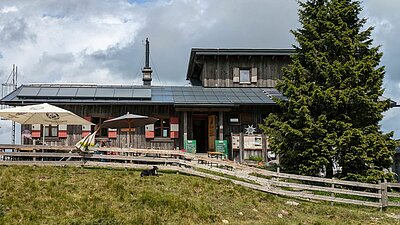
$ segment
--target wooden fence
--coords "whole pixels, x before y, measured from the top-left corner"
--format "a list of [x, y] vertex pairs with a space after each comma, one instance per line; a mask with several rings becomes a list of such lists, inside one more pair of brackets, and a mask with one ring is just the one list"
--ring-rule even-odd
[[384, 182], [376, 184], [364, 183], [298, 175], [288, 174], [259, 169], [238, 164], [229, 161], [225, 161], [196, 155], [189, 155], [176, 150], [129, 149], [104, 149], [106, 148], [93, 149], [95, 154], [72, 152], [71, 148], [65, 147], [59, 150], [53, 146], [43, 149], [39, 147], [34, 147], [18, 146], [13, 152], [3, 150], [11, 147], [0, 145], [0, 164], [5, 165], [59, 165], [82, 166], [113, 167], [138, 168], [146, 168], [148, 163], [166, 166], [170, 169], [198, 176], [214, 179], [224, 179], [229, 180], [237, 184], [261, 191], [285, 196], [324, 201], [328, 201], [332, 203], [340, 203], [360, 205], [383, 208], [389, 206], [400, 207], [400, 187], [400, 183], [390, 183]]

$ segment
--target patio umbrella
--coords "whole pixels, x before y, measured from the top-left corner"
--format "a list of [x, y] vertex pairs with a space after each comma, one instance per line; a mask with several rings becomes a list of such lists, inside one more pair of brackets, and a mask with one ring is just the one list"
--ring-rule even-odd
[[130, 114], [128, 111], [128, 113], [122, 116], [108, 120], [104, 121], [102, 125], [100, 125], [104, 128], [129, 128], [128, 132], [128, 136], [129, 136], [127, 141], [129, 148], [130, 146], [130, 132], [131, 128], [139, 127], [156, 122], [158, 120], [157, 118], [140, 115], [134, 114]]
[[82, 151], [87, 151], [90, 146], [94, 146], [95, 144], [95, 136], [97, 132], [98, 132], [100, 128], [99, 127], [96, 131], [87, 135], [76, 144], [75, 145], [76, 148]]
[[[41, 104], [10, 108], [0, 110], [0, 117], [14, 121], [21, 124], [32, 124], [55, 125], [94, 125], [94, 124], [86, 120], [67, 110], [45, 103]], [[44, 133], [43, 138], [44, 140]]]

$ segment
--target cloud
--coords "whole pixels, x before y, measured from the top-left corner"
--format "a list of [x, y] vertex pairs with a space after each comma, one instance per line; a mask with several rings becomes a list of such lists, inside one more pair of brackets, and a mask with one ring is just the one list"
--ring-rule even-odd
[[0, 13], [6, 14], [8, 13], [17, 12], [18, 10], [19, 9], [15, 6], [6, 6], [0, 9]]
[[24, 18], [16, 18], [16, 19], [9, 21], [2, 26], [0, 30], [0, 43], [1, 43], [9, 48], [23, 44], [26, 42], [30, 42], [30, 44], [35, 44], [37, 35], [31, 31], [30, 30]]
[[[143, 67], [144, 47], [142, 42], [146, 37], [150, 37], [151, 65], [153, 69], [153, 85], [186, 85], [186, 72], [191, 47], [248, 48], [289, 48], [296, 42], [289, 30], [299, 28], [296, 1], [258, 0], [158, 0], [151, 1], [141, 0], [110, 0], [100, 1], [92, 0], [82, 1], [78, 0], [64, 1], [47, 0], [39, 1], [3, 0], [0, 9], [0, 44], [1, 48], [0, 67], [0, 79], [5, 81], [13, 64], [19, 65], [19, 83], [46, 82], [121, 83], [141, 84], [141, 68]], [[364, 11], [361, 15], [368, 18], [367, 26], [375, 26], [373, 37], [376, 45], [382, 45], [381, 49], [384, 54], [382, 62], [386, 69], [386, 76], [384, 82], [385, 96], [400, 102], [400, 64], [396, 62], [400, 55], [400, 46], [396, 44], [400, 35], [400, 15], [397, 11], [400, 6], [400, 0], [370, 0], [363, 3]], [[396, 120], [395, 109], [390, 109], [382, 123], [383, 130], [394, 130], [400, 126], [400, 120]], [[400, 131], [395, 133], [400, 139]]]

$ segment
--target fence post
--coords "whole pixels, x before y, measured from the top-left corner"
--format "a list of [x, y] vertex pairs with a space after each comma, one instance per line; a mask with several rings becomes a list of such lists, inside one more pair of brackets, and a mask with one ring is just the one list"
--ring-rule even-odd
[[[334, 204], [333, 198], [335, 198], [335, 193], [333, 192], [334, 190], [333, 189], [335, 188], [335, 184], [333, 182], [331, 185], [332, 190], [331, 195], [332, 199], [331, 204], [332, 207]], [[333, 177], [332, 180], [334, 179]]]
[[244, 151], [244, 137], [242, 132], [240, 132], [239, 141], [240, 145], [239, 143], [239, 163], [241, 164], [243, 163]]
[[380, 211], [382, 211], [382, 205], [383, 207], [382, 202], [383, 197], [382, 194], [382, 185], [380, 180], [379, 179], [378, 183], [380, 187], [378, 190], [378, 194], [380, 195], [379, 201], [380, 205]]
[[382, 208], [387, 207], [388, 205], [388, 194], [387, 187], [388, 187], [386, 179], [384, 179], [384, 183], [381, 183], [382, 195]]

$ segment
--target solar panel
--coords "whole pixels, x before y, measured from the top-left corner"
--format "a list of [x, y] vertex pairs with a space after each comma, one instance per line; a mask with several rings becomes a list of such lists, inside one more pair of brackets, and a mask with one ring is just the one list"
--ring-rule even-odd
[[195, 100], [195, 96], [193, 95], [186, 95], [188, 96], [184, 96], [186, 101], [194, 101]]
[[174, 100], [173, 99], [172, 95], [165, 95], [161, 96], [163, 97], [163, 102], [169, 102], [173, 103]]
[[18, 96], [36, 96], [38, 93], [40, 89], [40, 88], [27, 87], [23, 87], [21, 91], [19, 92]]
[[59, 88], [41, 88], [38, 94], [37, 95], [37, 96], [46, 97], [52, 97], [57, 96], [57, 94], [59, 90]]
[[271, 94], [281, 94], [278, 90], [271, 88], [267, 89], [263, 89], [266, 91]]
[[114, 96], [114, 97], [119, 98], [132, 98], [133, 94], [133, 89], [129, 89], [125, 88], [123, 89], [115, 89]]
[[215, 96], [206, 96], [207, 100], [210, 101], [216, 101], [218, 98]]
[[133, 97], [136, 98], [151, 98], [151, 89], [134, 89], [133, 92]]
[[96, 88], [92, 88], [82, 87], [80, 89], [79, 87], [76, 95], [76, 97], [80, 98], [78, 97], [85, 97], [94, 98], [95, 96]]
[[182, 102], [185, 102], [185, 98], [182, 96], [174, 96], [174, 101], [176, 102], [180, 102], [178, 103]]
[[161, 102], [163, 101], [163, 96], [161, 95], [152, 95], [151, 101], [152, 99], [152, 101]]
[[59, 97], [75, 97], [78, 89], [76, 88], [65, 88], [61, 87], [57, 95]]
[[180, 91], [173, 91], [173, 96], [183, 96], [184, 94], [184, 92]]
[[206, 100], [206, 97], [204, 96], [195, 96], [196, 101], [197, 100], [204, 101]]
[[114, 96], [114, 88], [97, 88], [95, 95], [96, 98], [113, 98]]

